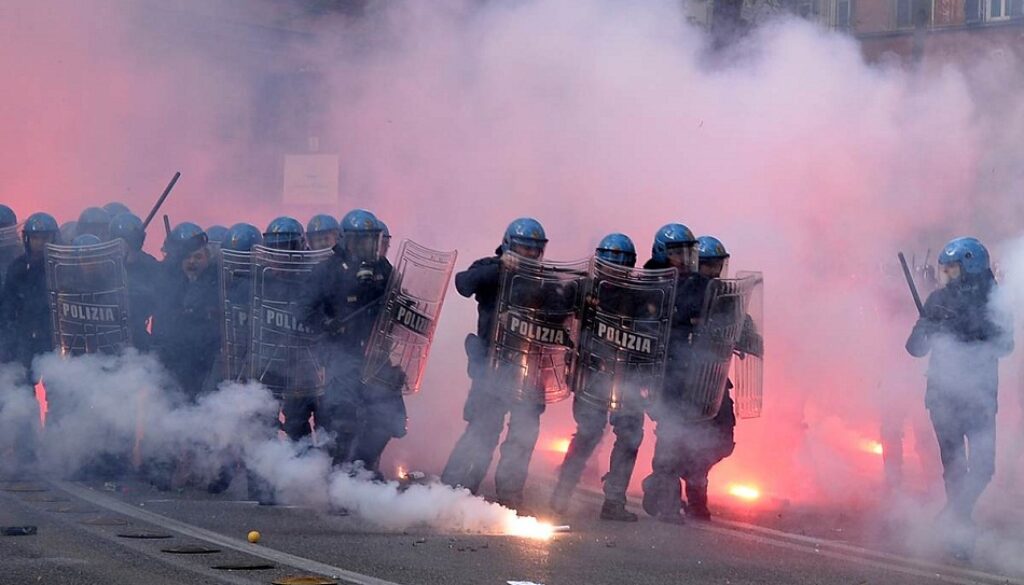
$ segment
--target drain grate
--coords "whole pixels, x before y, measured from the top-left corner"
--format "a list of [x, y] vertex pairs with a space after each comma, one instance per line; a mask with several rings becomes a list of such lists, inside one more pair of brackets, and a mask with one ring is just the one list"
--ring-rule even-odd
[[149, 532], [145, 531], [138, 532], [126, 532], [118, 533], [116, 537], [130, 539], [151, 540], [162, 539], [168, 539], [172, 538], [172, 535], [164, 533]]
[[337, 581], [325, 577], [317, 576], [290, 576], [272, 582], [272, 585], [338, 585]]
[[275, 565], [264, 563], [238, 563], [236, 564], [225, 564], [212, 566], [212, 568], [216, 570], [233, 571], [254, 571], [271, 570], [275, 568]]
[[160, 551], [170, 554], [191, 555], [218, 554], [222, 551], [220, 549], [210, 548], [192, 545], [185, 545], [185, 546], [165, 548]]
[[22, 483], [12, 483], [8, 484], [0, 485], [0, 491], [19, 493], [30, 493], [45, 492], [49, 489], [38, 484]]

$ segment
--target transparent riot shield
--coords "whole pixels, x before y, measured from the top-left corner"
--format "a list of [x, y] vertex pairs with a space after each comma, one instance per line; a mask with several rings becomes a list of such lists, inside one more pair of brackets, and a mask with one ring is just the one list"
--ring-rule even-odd
[[124, 264], [125, 248], [121, 239], [90, 246], [75, 246], [47, 245], [45, 252], [45, 268], [52, 322], [54, 345], [65, 355], [79, 355], [93, 353], [117, 353], [130, 344], [128, 315], [129, 305], [126, 270]]
[[6, 272], [8, 267], [17, 257], [23, 253], [24, 249], [23, 243], [20, 234], [21, 224], [17, 225], [0, 228], [0, 288], [6, 281]]
[[752, 283], [740, 336], [734, 351], [733, 368], [734, 398], [737, 415], [741, 418], [756, 418], [760, 416], [763, 405], [764, 331], [764, 302], [763, 275], [759, 272], [738, 272], [737, 280], [751, 279]]
[[694, 332], [685, 364], [682, 398], [682, 412], [685, 417], [696, 420], [707, 420], [717, 415], [724, 396], [734, 349], [739, 341], [745, 322], [746, 308], [757, 280], [753, 275], [735, 279], [714, 279], [708, 285], [699, 322]]
[[575, 360], [581, 308], [589, 260], [562, 263], [538, 262], [507, 252], [515, 259], [516, 267], [513, 271], [502, 267], [495, 325], [489, 360], [490, 375], [489, 388], [508, 400], [540, 404], [557, 402], [566, 398], [570, 391], [569, 383]]
[[378, 314], [366, 351], [362, 376], [364, 383], [388, 389], [399, 389], [407, 395], [419, 390], [437, 323], [457, 255], [457, 251], [439, 252], [419, 245], [406, 239], [400, 247], [395, 268], [392, 272], [383, 301], [383, 309]]
[[248, 359], [252, 338], [251, 316], [252, 284], [251, 253], [247, 251], [221, 250], [219, 263], [220, 271], [220, 288], [222, 335], [221, 360], [224, 380], [243, 381], [249, 374], [249, 364]]
[[674, 300], [678, 277], [675, 268], [652, 270], [626, 268], [594, 258], [587, 285], [579, 338], [579, 350], [571, 388], [578, 398], [602, 409], [641, 412], [646, 408], [651, 393], [660, 389], [664, 376]]
[[250, 350], [250, 378], [263, 384], [278, 398], [322, 395], [325, 389], [325, 369], [315, 349], [315, 335], [302, 321], [300, 300], [309, 287], [310, 275], [317, 265], [333, 254], [332, 250], [310, 251], [285, 251], [256, 246], [252, 252], [252, 287], [251, 314], [252, 339]]

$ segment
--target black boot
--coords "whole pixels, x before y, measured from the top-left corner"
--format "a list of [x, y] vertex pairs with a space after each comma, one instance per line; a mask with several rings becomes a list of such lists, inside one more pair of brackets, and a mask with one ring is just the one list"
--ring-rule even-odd
[[603, 504], [600, 515], [601, 520], [625, 522], [635, 522], [639, 520], [637, 514], [628, 511], [623, 503], [607, 501], [607, 499]]
[[568, 511], [571, 497], [571, 493], [560, 486], [556, 486], [551, 498], [549, 506], [553, 513], [559, 516], [565, 515]]
[[686, 511], [687, 516], [700, 521], [711, 521], [711, 514], [708, 508], [707, 485], [692, 485], [687, 482], [686, 489], [686, 496], [687, 500]]

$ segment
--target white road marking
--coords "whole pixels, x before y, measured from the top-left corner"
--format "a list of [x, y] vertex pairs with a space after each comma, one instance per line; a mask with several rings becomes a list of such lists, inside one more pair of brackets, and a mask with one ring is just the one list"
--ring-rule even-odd
[[353, 585], [397, 585], [399, 584], [337, 567], [226, 536], [130, 505], [90, 489], [81, 487], [67, 482], [54, 482], [60, 489], [102, 508], [188, 536], [280, 564], [342, 580]]

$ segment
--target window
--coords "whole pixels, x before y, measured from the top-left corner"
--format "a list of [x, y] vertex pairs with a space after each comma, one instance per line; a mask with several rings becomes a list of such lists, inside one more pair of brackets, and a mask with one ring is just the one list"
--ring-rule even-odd
[[913, 28], [919, 24], [926, 25], [931, 22], [931, 0], [895, 0], [896, 28]]
[[1024, 0], [988, 0], [988, 14], [987, 16], [989, 20], [1000, 20], [1024, 15]]
[[836, 0], [835, 24], [836, 28], [843, 29], [848, 29], [851, 25], [851, 17], [853, 0]]
[[976, 23], [982, 21], [982, 12], [983, 0], [965, 0], [964, 8], [965, 22], [970, 23]]

